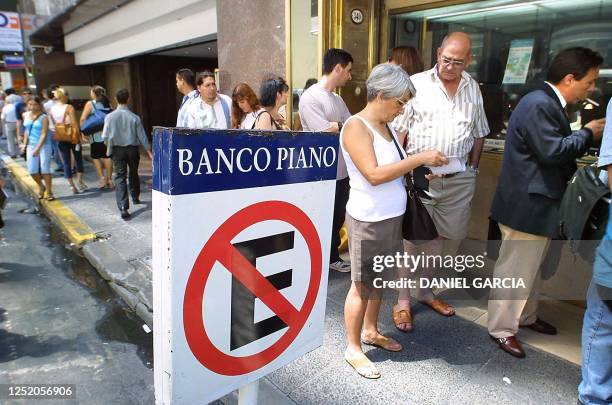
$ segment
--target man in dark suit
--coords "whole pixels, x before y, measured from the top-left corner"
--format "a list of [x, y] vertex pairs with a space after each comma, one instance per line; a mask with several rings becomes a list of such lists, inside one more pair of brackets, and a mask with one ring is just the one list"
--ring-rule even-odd
[[510, 118], [505, 144], [504, 156], [501, 173], [491, 210], [491, 218], [498, 222], [502, 235], [502, 244], [493, 277], [522, 279], [526, 288], [511, 290], [495, 289], [491, 291], [488, 308], [489, 315], [488, 326], [489, 334], [503, 350], [518, 358], [526, 356], [515, 336], [520, 327], [526, 327], [541, 333], [552, 335], [556, 334], [556, 328], [536, 317], [541, 275], [539, 269], [547, 251], [550, 240], [557, 235], [559, 206], [568, 181], [576, 170], [575, 160], [584, 154], [592, 142], [601, 138], [605, 119], [588, 122], [581, 130], [572, 132], [565, 108], [567, 104], [573, 104], [584, 100], [594, 88], [603, 59], [599, 54], [589, 49], [576, 47], [564, 50], [554, 58], [547, 73], [547, 79], [541, 89], [533, 91], [523, 97]]

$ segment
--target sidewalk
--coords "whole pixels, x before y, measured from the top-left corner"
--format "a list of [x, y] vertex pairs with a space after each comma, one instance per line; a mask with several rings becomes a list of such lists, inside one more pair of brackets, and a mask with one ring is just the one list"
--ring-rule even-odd
[[[62, 229], [72, 244], [82, 247], [82, 253], [122, 298], [151, 328], [152, 318], [151, 227], [151, 162], [146, 155], [141, 156], [139, 171], [141, 178], [141, 200], [143, 204], [130, 207], [131, 218], [128, 222], [121, 219], [113, 190], [97, 190], [98, 178], [92, 163], [88, 160], [89, 152], [87, 146], [84, 151], [85, 183], [89, 186], [88, 190], [76, 195], [72, 194], [67, 180], [63, 178], [63, 173], [53, 172], [53, 189], [56, 200], [51, 202], [40, 201], [36, 198], [38, 187], [27, 172], [25, 160], [18, 158], [14, 160], [5, 155], [1, 159], [12, 174], [16, 184], [41, 205], [41, 210], [57, 225]], [[0, 150], [6, 150], [4, 138], [0, 143]], [[56, 169], [53, 162], [52, 169]]]
[[[413, 308], [415, 331], [405, 335], [394, 328], [391, 318], [391, 297], [386, 301], [381, 310], [380, 324], [383, 332], [404, 344], [404, 352], [390, 353], [369, 347], [368, 355], [383, 374], [381, 379], [372, 381], [359, 377], [343, 359], [345, 340], [343, 313], [344, 300], [350, 284], [350, 275], [331, 271], [329, 279], [324, 346], [262, 379], [260, 386], [260, 403], [270, 404], [464, 404], [576, 404], [576, 388], [580, 380], [580, 366], [525, 344], [526, 359], [516, 359], [498, 349], [489, 338], [483, 324], [483, 309], [467, 307], [458, 309], [459, 316], [445, 318], [415, 302]], [[86, 228], [79, 234], [83, 240], [71, 239], [76, 244], [82, 244], [83, 253], [122, 298], [150, 325], [152, 304], [151, 289], [151, 212], [150, 161], [144, 157], [141, 161], [142, 201], [146, 204], [131, 208], [132, 219], [126, 222], [120, 218], [112, 191], [97, 191], [97, 179], [91, 163], [85, 162], [86, 181], [92, 190], [79, 195], [72, 195], [65, 180], [57, 175], [53, 180], [58, 204], [43, 202], [43, 210], [55, 221], [82, 222]], [[25, 164], [20, 158], [15, 161], [2, 157], [13, 173]], [[233, 392], [216, 403], [237, 404], [237, 394]], [[27, 178], [16, 178], [21, 187], [28, 190]], [[54, 218], [53, 212], [64, 209], [71, 213]], [[557, 310], [560, 303], [548, 302], [546, 306]], [[521, 337], [529, 341], [533, 336], [521, 332]], [[556, 342], [558, 337], [550, 337], [547, 341]], [[96, 237], [87, 239], [88, 233]]]

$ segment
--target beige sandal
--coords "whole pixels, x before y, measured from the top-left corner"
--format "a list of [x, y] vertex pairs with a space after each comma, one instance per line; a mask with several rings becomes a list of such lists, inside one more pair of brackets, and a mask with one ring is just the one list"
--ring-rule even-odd
[[373, 363], [363, 354], [361, 356], [356, 358], [350, 359], [345, 357], [345, 359], [349, 365], [354, 368], [357, 373], [361, 376], [368, 379], [377, 379], [381, 377], [380, 373]]
[[[403, 348], [401, 344], [393, 339], [391, 339], [381, 334], [379, 334], [377, 338], [372, 341], [367, 341], [362, 338], [362, 344], [368, 345], [376, 347], [392, 352], [399, 352], [403, 350]], [[399, 346], [399, 349], [392, 349], [393, 342]]]

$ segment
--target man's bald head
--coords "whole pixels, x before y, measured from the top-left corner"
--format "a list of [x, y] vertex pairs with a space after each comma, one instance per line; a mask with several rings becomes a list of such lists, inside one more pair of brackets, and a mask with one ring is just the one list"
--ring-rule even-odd
[[465, 48], [466, 56], [471, 56], [472, 41], [470, 36], [463, 32], [451, 32], [445, 36], [440, 46], [441, 51], [448, 46], [451, 46], [463, 49]]
[[472, 54], [471, 47], [472, 41], [468, 34], [461, 32], [452, 32], [447, 35], [438, 49], [437, 55], [438, 59], [438, 76], [444, 81], [458, 83], [461, 79], [462, 73], [470, 64], [472, 60]]

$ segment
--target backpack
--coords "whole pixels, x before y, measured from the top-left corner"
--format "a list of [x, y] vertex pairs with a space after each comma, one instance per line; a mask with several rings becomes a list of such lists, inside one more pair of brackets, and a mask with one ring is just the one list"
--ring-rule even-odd
[[572, 177], [563, 196], [559, 211], [559, 226], [560, 234], [569, 241], [570, 248], [574, 254], [578, 254], [585, 260], [591, 263], [594, 261], [596, 247], [598, 243], [604, 236], [609, 214], [610, 188], [599, 179], [599, 170], [594, 166], [585, 166], [578, 169]]

